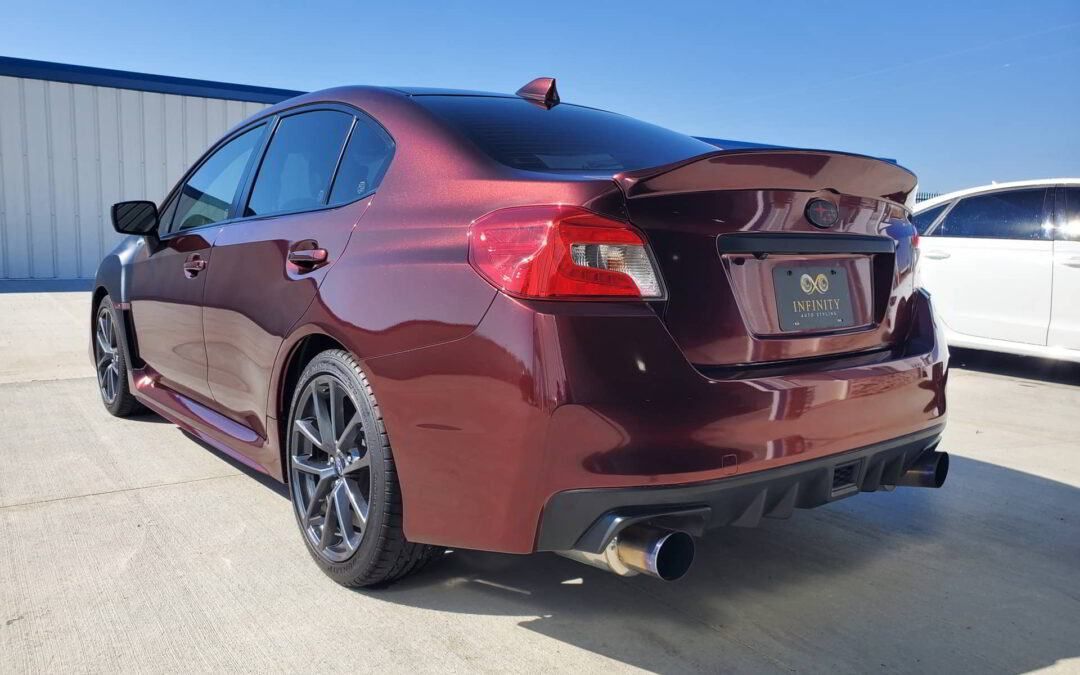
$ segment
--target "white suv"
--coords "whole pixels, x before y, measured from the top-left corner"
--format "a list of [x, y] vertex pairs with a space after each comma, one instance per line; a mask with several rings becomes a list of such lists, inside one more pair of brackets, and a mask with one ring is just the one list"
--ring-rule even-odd
[[1080, 362], [1080, 179], [1058, 179], [995, 184], [947, 194], [916, 205], [914, 220], [921, 236], [920, 272], [923, 286], [930, 292], [950, 345]]

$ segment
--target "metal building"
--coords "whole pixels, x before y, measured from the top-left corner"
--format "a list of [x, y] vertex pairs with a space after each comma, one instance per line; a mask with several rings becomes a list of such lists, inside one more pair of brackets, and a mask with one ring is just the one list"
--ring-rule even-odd
[[119, 238], [109, 222], [109, 207], [116, 201], [133, 199], [160, 201], [189, 165], [227, 129], [266, 106], [301, 92], [152, 75], [0, 57], [0, 279], [76, 279], [94, 276], [98, 262]]

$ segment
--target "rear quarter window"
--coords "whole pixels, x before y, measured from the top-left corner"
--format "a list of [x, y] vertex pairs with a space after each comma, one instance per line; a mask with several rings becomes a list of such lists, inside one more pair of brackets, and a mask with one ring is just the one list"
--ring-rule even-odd
[[394, 152], [394, 143], [388, 134], [376, 123], [364, 116], [359, 116], [349, 138], [331, 189], [329, 205], [337, 205], [347, 203], [374, 192], [380, 183], [388, 168]]
[[548, 109], [522, 99], [479, 96], [447, 96], [425, 95], [413, 97], [417, 102], [477, 146], [495, 161], [517, 169], [546, 172], [602, 173], [606, 174], [667, 164], [714, 151], [716, 147], [682, 134], [618, 114], [563, 103]]

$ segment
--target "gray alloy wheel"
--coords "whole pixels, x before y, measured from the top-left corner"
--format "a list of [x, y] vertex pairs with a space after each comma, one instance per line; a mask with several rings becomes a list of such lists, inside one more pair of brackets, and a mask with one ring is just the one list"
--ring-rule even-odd
[[317, 354], [303, 369], [293, 396], [284, 437], [290, 496], [305, 545], [320, 568], [337, 583], [350, 587], [383, 585], [417, 571], [441, 553], [439, 548], [409, 541], [404, 534], [401, 490], [391, 449], [377, 401], [358, 360], [347, 351], [332, 349]]
[[147, 411], [130, 392], [128, 381], [128, 363], [122, 340], [120, 319], [112, 307], [112, 299], [106, 295], [101, 300], [94, 314], [94, 320], [92, 328], [92, 342], [96, 374], [99, 391], [106, 409], [114, 416], [125, 417]]
[[358, 549], [366, 529], [370, 510], [369, 502], [372, 491], [370, 455], [367, 450], [361, 414], [345, 385], [332, 374], [324, 374], [309, 381], [301, 394], [291, 432], [290, 482], [302, 529], [310, 544], [317, 553], [332, 562], [341, 562], [352, 556]]
[[116, 328], [110, 308], [103, 302], [99, 308], [96, 316], [94, 349], [98, 384], [103, 399], [107, 407], [113, 404], [119, 395], [121, 374], [120, 370], [121, 364], [119, 357], [119, 345]]

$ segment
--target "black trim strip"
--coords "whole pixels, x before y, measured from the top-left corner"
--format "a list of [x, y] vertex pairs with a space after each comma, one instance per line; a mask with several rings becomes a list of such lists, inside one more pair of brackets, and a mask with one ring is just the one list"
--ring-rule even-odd
[[[712, 380], [720, 381], [789, 375], [795, 372], [802, 374], [857, 367], [861, 367], [912, 356], [901, 349], [886, 346], [876, 347], [863, 351], [824, 355], [793, 359], [777, 362], [751, 363], [719, 365], [692, 364], [697, 371]], [[866, 325], [852, 327], [847, 333], [866, 330]], [[831, 331], [830, 335], [837, 334]]]
[[892, 238], [867, 235], [848, 234], [806, 233], [739, 232], [719, 235], [717, 239], [717, 249], [720, 254], [816, 254], [839, 253], [895, 253], [896, 242]]
[[[788, 517], [795, 508], [810, 508], [862, 492], [872, 492], [896, 483], [907, 468], [924, 452], [936, 446], [945, 426], [939, 423], [911, 434], [855, 449], [783, 466], [696, 483], [674, 485], [573, 489], [557, 493], [551, 497], [544, 508], [535, 550], [544, 551], [575, 549], [592, 552], [601, 552], [619, 527], [630, 523], [685, 514], [691, 510], [708, 508], [709, 518], [699, 526], [706, 530], [726, 525], [756, 526], [762, 517]], [[857, 487], [840, 493], [832, 493], [833, 471], [837, 466], [860, 461], [854, 482]]]

